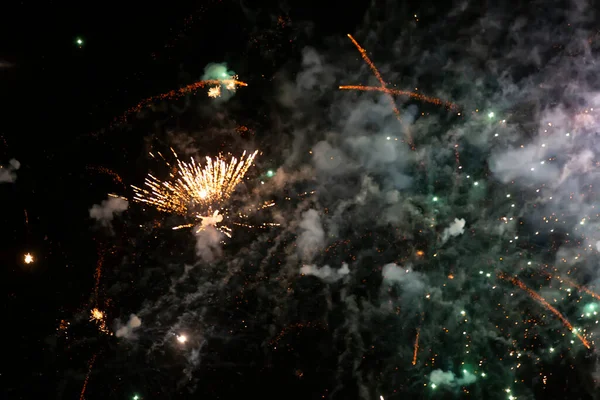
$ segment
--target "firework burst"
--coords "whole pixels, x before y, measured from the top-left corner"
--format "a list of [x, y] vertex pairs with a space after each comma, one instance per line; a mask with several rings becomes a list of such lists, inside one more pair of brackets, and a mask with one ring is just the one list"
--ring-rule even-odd
[[221, 155], [215, 158], [207, 157], [205, 165], [201, 166], [192, 158], [189, 163], [180, 160], [174, 150], [171, 149], [177, 160], [175, 166], [171, 166], [167, 161], [167, 166], [175, 168], [170, 175], [171, 179], [163, 181], [149, 174], [144, 183], [144, 188], [133, 186], [134, 192], [134, 201], [148, 204], [160, 211], [194, 218], [197, 222], [177, 226], [172, 229], [179, 229], [199, 225], [198, 231], [202, 230], [209, 226], [213, 226], [227, 236], [231, 238], [231, 229], [223, 224], [224, 215], [222, 211], [224, 202], [230, 198], [236, 187], [243, 179], [258, 153], [258, 150], [248, 155], [245, 151], [240, 158], [232, 157], [228, 160]]
[[97, 308], [93, 308], [90, 312], [90, 316], [89, 320], [96, 323], [100, 332], [110, 335], [112, 335], [112, 334], [109, 330], [106, 323], [106, 314], [102, 311]]

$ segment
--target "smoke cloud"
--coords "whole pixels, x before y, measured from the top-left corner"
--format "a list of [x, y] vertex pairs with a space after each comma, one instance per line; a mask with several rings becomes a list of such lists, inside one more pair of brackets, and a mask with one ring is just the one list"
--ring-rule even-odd
[[430, 375], [429, 381], [431, 385], [442, 386], [464, 386], [472, 384], [476, 381], [476, 376], [468, 371], [464, 369], [462, 378], [457, 378], [453, 372], [447, 372], [440, 369], [435, 369]]
[[4, 166], [0, 166], [0, 183], [13, 183], [17, 180], [17, 175], [16, 171], [20, 168], [20, 162], [15, 159], [11, 159], [8, 165]]
[[119, 338], [123, 338], [130, 339], [134, 338], [134, 331], [141, 326], [141, 320], [136, 314], [131, 314], [127, 323], [123, 324], [117, 320], [117, 324], [115, 332], [115, 336]]
[[209, 220], [213, 217], [209, 218], [203, 219], [202, 224], [202, 228], [195, 233], [196, 243], [196, 253], [204, 262], [212, 262], [222, 255], [221, 244], [224, 235], [220, 232], [210, 223], [205, 221]]
[[316, 210], [311, 209], [305, 212], [299, 226], [300, 230], [300, 234], [297, 241], [298, 250], [304, 260], [309, 261], [311, 260], [314, 254], [323, 244], [325, 233], [322, 226], [319, 214]]
[[113, 220], [114, 216], [120, 214], [128, 209], [129, 203], [128, 201], [122, 198], [110, 196], [107, 200], [103, 200], [99, 205], [97, 204], [93, 205], [89, 212], [91, 218], [95, 220], [104, 224], [109, 224]]
[[317, 277], [328, 283], [332, 283], [337, 281], [348, 275], [350, 271], [347, 263], [343, 263], [340, 269], [333, 269], [327, 265], [321, 268], [313, 265], [306, 265], [302, 266], [300, 270], [300, 274], [305, 275], [312, 275]]

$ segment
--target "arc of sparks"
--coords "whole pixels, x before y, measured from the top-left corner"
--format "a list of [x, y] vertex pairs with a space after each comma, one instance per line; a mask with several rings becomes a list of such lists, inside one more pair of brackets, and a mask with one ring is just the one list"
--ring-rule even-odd
[[550, 304], [541, 296], [536, 292], [531, 289], [522, 281], [515, 277], [510, 277], [502, 273], [498, 275], [502, 279], [510, 282], [517, 286], [528, 294], [528, 295], [554, 314], [563, 324], [567, 329], [575, 334], [584, 345], [588, 349], [592, 348], [586, 338], [581, 335], [578, 331], [574, 331], [574, 329], [572, 325], [567, 318], [562, 315], [557, 309]]
[[[121, 123], [126, 122], [129, 115], [139, 112], [145, 108], [149, 107], [153, 102], [161, 100], [179, 98], [186, 94], [195, 92], [197, 90], [206, 86], [216, 86], [225, 85], [228, 90], [235, 90], [236, 87], [240, 86], [244, 87], [249, 85], [242, 81], [235, 79], [224, 79], [222, 80], [201, 80], [185, 86], [181, 88], [157, 95], [149, 97], [139, 102], [139, 103], [125, 111], [120, 117], [115, 118], [115, 123]], [[209, 91], [209, 97], [216, 97], [218, 96], [212, 96]]]
[[386, 93], [392, 95], [408, 96], [426, 102], [437, 105], [442, 105], [450, 109], [458, 109], [459, 107], [454, 103], [437, 98], [436, 97], [428, 96], [422, 94], [409, 91], [387, 88], [373, 86], [353, 85], [342, 85], [338, 87], [341, 90], [348, 90], [371, 91], [377, 91]]

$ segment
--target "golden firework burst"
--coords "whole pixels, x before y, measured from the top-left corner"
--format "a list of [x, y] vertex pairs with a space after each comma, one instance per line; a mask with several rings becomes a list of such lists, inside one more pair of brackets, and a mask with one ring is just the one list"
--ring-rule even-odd
[[[230, 198], [236, 187], [242, 180], [255, 159], [258, 151], [248, 154], [244, 152], [240, 158], [232, 157], [228, 160], [222, 154], [215, 158], [207, 157], [204, 166], [199, 164], [192, 158], [189, 163], [180, 160], [174, 150], [171, 149], [177, 160], [175, 169], [171, 174], [171, 180], [160, 180], [149, 173], [142, 188], [134, 186], [134, 201], [145, 203], [154, 207], [160, 211], [193, 217], [201, 221], [200, 230], [209, 225], [215, 226], [222, 222], [223, 218], [219, 211], [223, 203]], [[230, 229], [224, 226], [219, 226], [218, 229], [229, 236]], [[192, 223], [175, 227], [174, 229], [193, 226]]]

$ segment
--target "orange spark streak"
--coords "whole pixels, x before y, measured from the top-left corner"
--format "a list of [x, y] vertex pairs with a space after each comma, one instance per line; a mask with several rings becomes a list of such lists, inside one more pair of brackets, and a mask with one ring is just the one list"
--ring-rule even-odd
[[88, 372], [84, 381], [84, 383], [80, 396], [79, 400], [84, 400], [84, 396], [85, 392], [91, 373], [97, 354], [94, 354], [91, 359], [89, 363], [89, 367]]
[[98, 253], [98, 259], [95, 272], [94, 275], [95, 279], [94, 294], [94, 302], [97, 307], [98, 305], [98, 301], [99, 289], [100, 281], [102, 273], [102, 268], [104, 260], [104, 253], [99, 250]]
[[442, 100], [438, 98], [425, 95], [413, 92], [395, 89], [386, 88], [380, 87], [357, 85], [343, 85], [338, 88], [344, 90], [376, 91], [387, 93], [391, 95], [409, 96], [410, 97], [415, 98], [421, 101], [428, 102], [437, 105], [442, 105], [450, 109], [458, 109], [457, 105], [451, 102]]
[[125, 111], [122, 116], [115, 118], [114, 122], [119, 123], [126, 122], [129, 115], [139, 112], [145, 108], [149, 107], [153, 102], [161, 100], [179, 98], [186, 94], [195, 92], [195, 91], [208, 85], [217, 85], [226, 84], [228, 88], [232, 86], [248, 86], [248, 83], [233, 79], [226, 79], [224, 80], [204, 80], [193, 83], [181, 88], [147, 98]]
[[[534, 291], [527, 287], [525, 283], [518, 279], [514, 277], [510, 277], [503, 274], [499, 274], [499, 278], [509, 281], [527, 293], [531, 297], [542, 305], [547, 309], [553, 313], [554, 313], [556, 317], [560, 319], [563, 324], [569, 331], [573, 332], [573, 327], [569, 321], [555, 308], [544, 299], [544, 298]], [[574, 332], [579, 339], [584, 345], [585, 347], [589, 349], [590, 345], [588, 341], [580, 334], [576, 331]]]
[[[360, 52], [363, 59], [367, 64], [370, 68], [381, 85], [381, 89], [385, 92], [386, 84], [378, 70], [368, 56], [366, 50], [360, 46], [356, 40], [348, 33], [348, 36], [352, 42]], [[400, 121], [400, 112], [396, 106], [394, 98], [388, 93], [391, 104], [398, 120]]]
[[417, 356], [419, 348], [419, 344], [420, 328], [417, 328], [416, 336], [415, 341], [413, 355], [412, 364], [413, 366], [416, 365], [417, 361]]
[[[571, 286], [576, 288], [579, 292], [580, 291], [584, 292], [590, 295], [594, 298], [598, 300], [600, 300], [600, 294], [597, 293], [593, 291], [592, 290], [582, 286], [568, 278], [563, 277], [559, 276], [556, 276], [556, 280], [557, 279], [564, 281]], [[541, 272], [551, 278], [555, 277], [554, 276], [547, 272], [543, 271]]]
[[94, 166], [87, 166], [86, 169], [92, 171], [105, 174], [110, 176], [112, 179], [114, 183], [120, 184], [123, 188], [127, 188], [121, 177], [115, 172], [105, 167], [101, 166], [96, 167]]
[[585, 287], [581, 286], [567, 278], [559, 277], [559, 279], [565, 280], [567, 283], [573, 286], [579, 290], [584, 292], [590, 295], [594, 298], [598, 300], [600, 300], [600, 294], [597, 293]]

